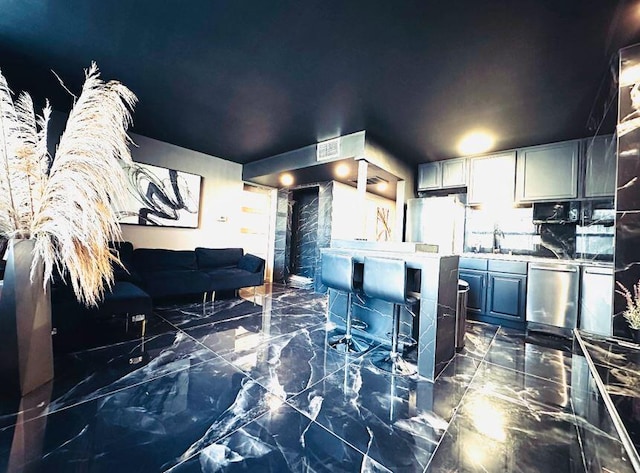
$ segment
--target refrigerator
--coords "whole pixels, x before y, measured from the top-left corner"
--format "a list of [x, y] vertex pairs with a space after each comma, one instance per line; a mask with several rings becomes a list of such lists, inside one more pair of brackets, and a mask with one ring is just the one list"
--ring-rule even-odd
[[405, 241], [410, 242], [416, 242], [434, 244], [438, 245], [438, 252], [445, 254], [459, 254], [463, 253], [464, 241], [465, 207], [466, 194], [453, 194], [446, 196], [416, 198], [407, 200], [407, 211]]

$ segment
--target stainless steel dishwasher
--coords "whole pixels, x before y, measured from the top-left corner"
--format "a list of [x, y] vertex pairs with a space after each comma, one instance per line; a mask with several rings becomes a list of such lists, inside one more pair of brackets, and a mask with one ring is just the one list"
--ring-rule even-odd
[[577, 326], [578, 314], [578, 305], [580, 274], [578, 265], [559, 263], [537, 263], [529, 263], [528, 272], [528, 285], [526, 309], [527, 330], [542, 331], [564, 336], [571, 336], [571, 330]]
[[582, 268], [581, 302], [580, 307], [580, 318], [579, 327], [583, 330], [607, 336], [612, 336], [612, 326], [613, 318], [612, 311], [613, 289], [613, 277], [614, 271], [612, 267], [589, 265]]

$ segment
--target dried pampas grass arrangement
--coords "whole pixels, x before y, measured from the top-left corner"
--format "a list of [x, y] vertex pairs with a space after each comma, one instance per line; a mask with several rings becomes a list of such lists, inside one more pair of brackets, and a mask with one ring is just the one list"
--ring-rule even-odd
[[53, 159], [49, 157], [47, 150], [47, 127], [51, 111], [48, 101], [41, 115], [36, 116], [31, 97], [23, 91], [14, 102], [5, 78], [0, 71], [0, 235], [10, 238], [34, 239], [34, 264], [41, 260], [44, 264], [44, 286], [50, 281], [55, 269], [70, 282], [78, 300], [88, 306], [95, 305], [103, 298], [105, 288], [113, 284], [112, 262], [120, 263], [117, 257], [109, 251], [108, 242], [121, 239], [121, 232], [114, 204], [126, 194], [127, 179], [120, 162], [131, 162], [127, 130], [131, 122], [131, 113], [137, 98], [128, 88], [116, 81], [105, 82], [100, 79], [97, 66], [94, 62], [85, 73], [85, 82], [80, 95], [75, 100]]

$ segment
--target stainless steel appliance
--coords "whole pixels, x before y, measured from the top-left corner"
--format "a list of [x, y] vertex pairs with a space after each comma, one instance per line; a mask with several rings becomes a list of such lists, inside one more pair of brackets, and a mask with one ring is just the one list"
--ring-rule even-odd
[[548, 223], [561, 224], [568, 224], [577, 223], [579, 219], [580, 209], [580, 203], [576, 201], [571, 201], [567, 202], [554, 202], [550, 203], [546, 202], [537, 202], [533, 204], [533, 223], [536, 224]]
[[607, 267], [587, 265], [582, 268], [582, 277], [579, 327], [586, 331], [607, 336], [612, 336], [612, 323], [613, 319], [612, 310], [613, 288], [613, 268]]
[[578, 302], [580, 277], [579, 266], [574, 264], [554, 263], [537, 263], [529, 263], [528, 272], [528, 286], [526, 306], [526, 318], [528, 330], [544, 331], [564, 336], [571, 336], [571, 330], [577, 326], [578, 314]]
[[464, 204], [465, 194], [454, 194], [442, 197], [407, 199], [406, 242], [420, 242], [438, 245], [440, 253], [459, 254], [463, 252], [464, 236], [465, 208]]

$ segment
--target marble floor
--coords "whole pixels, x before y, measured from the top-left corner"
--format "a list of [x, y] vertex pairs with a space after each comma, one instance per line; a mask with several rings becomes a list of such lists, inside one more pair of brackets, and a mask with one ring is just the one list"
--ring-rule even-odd
[[157, 308], [143, 341], [133, 340], [56, 356], [54, 382], [26, 400], [0, 403], [0, 470], [46, 472], [356, 472], [585, 472], [585, 467], [570, 399], [571, 353], [545, 339], [533, 340], [509, 329], [469, 322], [465, 346], [433, 383], [418, 377], [398, 378], [377, 370], [370, 361], [381, 352], [379, 346], [358, 357], [348, 357], [326, 347], [326, 297], [306, 291], [275, 285], [260, 290], [254, 303], [251, 290], [242, 292], [243, 298]]

